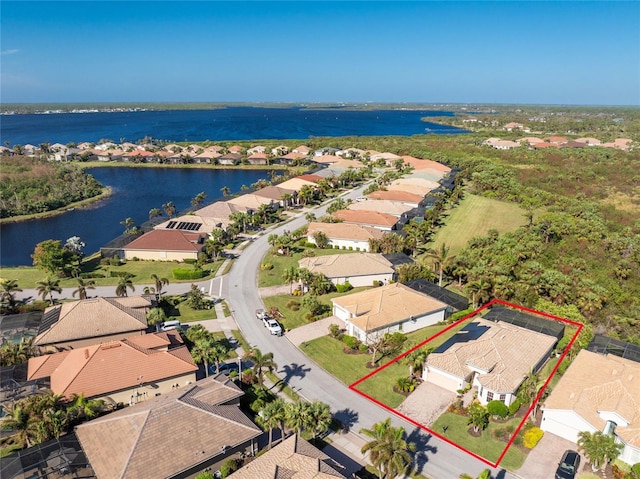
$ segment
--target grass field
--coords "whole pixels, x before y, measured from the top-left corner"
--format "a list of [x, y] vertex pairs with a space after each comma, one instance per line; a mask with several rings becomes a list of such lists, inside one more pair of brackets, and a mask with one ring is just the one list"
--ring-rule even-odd
[[526, 223], [525, 210], [516, 204], [483, 197], [467, 193], [457, 207], [449, 212], [444, 218], [444, 225], [436, 234], [430, 247], [437, 249], [443, 242], [452, 248], [450, 252], [452, 256], [465, 247], [468, 241], [472, 238], [485, 235], [490, 229], [495, 229], [502, 233], [514, 230]]
[[[476, 438], [472, 436], [467, 432], [470, 426], [467, 423], [468, 417], [446, 412], [434, 422], [431, 428], [435, 431], [441, 432], [443, 426], [447, 426], [445, 437], [451, 441], [470, 451], [471, 451], [492, 462], [496, 462], [508, 443], [493, 438], [492, 432], [499, 428], [504, 428], [510, 426], [515, 429], [522, 420], [521, 418], [515, 418], [503, 423], [497, 423], [490, 421], [488, 427], [483, 431], [481, 436]], [[516, 470], [520, 468], [526, 459], [526, 455], [516, 447], [511, 446], [500, 464], [504, 468], [511, 470]]]

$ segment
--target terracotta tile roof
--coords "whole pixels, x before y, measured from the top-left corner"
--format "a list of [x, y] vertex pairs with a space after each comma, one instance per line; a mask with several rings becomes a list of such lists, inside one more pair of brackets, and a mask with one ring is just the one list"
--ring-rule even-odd
[[290, 437], [246, 465], [231, 475], [232, 479], [324, 479], [347, 478], [340, 471], [343, 467], [335, 462], [331, 458], [296, 434]]
[[327, 278], [340, 277], [349, 277], [382, 274], [392, 274], [394, 270], [391, 263], [381, 254], [367, 253], [343, 254], [327, 255], [304, 258], [298, 261], [299, 267], [307, 269], [313, 273], [323, 273]]
[[292, 189], [283, 188], [279, 185], [277, 186], [268, 186], [255, 191], [254, 193], [255, 195], [274, 200], [279, 202], [284, 194], [288, 194], [293, 195], [296, 191]]
[[178, 331], [173, 330], [162, 332], [158, 332], [137, 336], [133, 336], [126, 339], [129, 343], [134, 344], [141, 348], [150, 349], [164, 349], [176, 347], [184, 344], [183, 340]]
[[473, 368], [487, 372], [479, 374], [478, 379], [483, 386], [495, 392], [508, 393], [516, 391], [532, 367], [536, 365], [545, 357], [556, 342], [556, 338], [499, 321], [495, 322], [477, 318], [454, 336], [449, 347], [441, 352], [434, 352], [427, 358], [427, 365], [449, 373], [460, 378], [468, 378]]
[[347, 223], [351, 223], [365, 225], [374, 225], [392, 228], [397, 222], [398, 218], [393, 215], [366, 210], [359, 211], [345, 210], [338, 210], [331, 216], [342, 220]]
[[451, 168], [447, 166], [432, 160], [426, 159], [417, 158], [410, 156], [406, 155], [401, 157], [406, 164], [411, 165], [415, 170], [430, 169], [436, 170], [444, 174], [445, 174], [451, 171]]
[[37, 335], [33, 344], [38, 346], [89, 338], [95, 338], [122, 333], [145, 330], [147, 326], [146, 315], [151, 305], [149, 301], [139, 296], [128, 298], [107, 298], [99, 297], [61, 304], [46, 309]]
[[405, 184], [392, 183], [386, 187], [390, 191], [403, 191], [423, 196], [429, 194], [432, 190], [437, 188], [437, 186], [433, 188], [426, 186], [421, 185]]
[[614, 412], [629, 423], [625, 426], [617, 424], [616, 433], [627, 443], [640, 448], [640, 363], [610, 354], [606, 356], [586, 350], [581, 350], [544, 403], [544, 409], [573, 410], [598, 430], [602, 430], [607, 422], [599, 416], [599, 412]]
[[544, 143], [544, 140], [541, 139], [536, 137], [527, 137], [516, 140], [516, 141], [520, 143], [528, 143], [534, 145], [532, 144]]
[[547, 141], [551, 143], [560, 144], [566, 143], [568, 142], [567, 138], [559, 136], [551, 136], [545, 139]]
[[400, 190], [379, 190], [371, 193], [366, 196], [369, 198], [375, 200], [383, 200], [392, 201], [413, 203], [418, 204], [423, 200], [424, 196], [417, 194], [404, 191]]
[[384, 232], [378, 229], [365, 227], [356, 224], [344, 223], [329, 223], [313, 222], [309, 224], [308, 231], [308, 236], [311, 237], [315, 232], [320, 231], [326, 234], [329, 239], [339, 239], [359, 241], [366, 241], [371, 238], [381, 239], [384, 233]]
[[341, 158], [335, 155], [322, 155], [318, 156], [314, 156], [312, 159], [314, 162], [326, 164], [329, 163], [335, 163], [341, 160]]
[[380, 213], [392, 215], [399, 218], [405, 212], [410, 210], [414, 207], [400, 202], [384, 200], [370, 200], [368, 201], [356, 202], [349, 205], [346, 209], [353, 211], [360, 211], [365, 210], [378, 212]]
[[307, 155], [312, 151], [308, 146], [304, 145], [301, 145], [293, 149], [294, 152], [301, 153]]
[[388, 285], [332, 299], [332, 302], [354, 315], [349, 321], [363, 331], [372, 331], [395, 324], [411, 317], [420, 316], [446, 308], [446, 304], [433, 298], [418, 292], [400, 283], [393, 283]]
[[202, 380], [189, 387], [156, 397], [83, 424], [76, 428], [76, 434], [96, 474], [100, 479], [143, 478], [153, 478], [170, 477], [212, 458], [222, 457], [222, 448], [241, 445], [261, 435], [262, 431], [249, 420], [236, 406], [224, 404], [228, 400], [241, 396], [242, 392], [222, 374], [218, 377]]
[[269, 205], [273, 203], [273, 199], [258, 195], [254, 194], [244, 194], [232, 199], [227, 201], [229, 204], [255, 210], [264, 204]]
[[194, 363], [186, 347], [182, 345], [170, 351], [163, 351], [155, 349], [147, 349], [139, 345], [134, 341], [122, 340], [85, 347], [43, 356], [45, 360], [29, 361], [28, 380], [51, 377], [51, 388], [54, 393], [70, 397], [74, 394], [84, 393], [86, 397], [99, 397], [106, 396], [113, 392], [134, 388], [139, 384], [141, 376], [144, 383], [151, 383], [195, 372], [198, 368]]
[[299, 191], [303, 186], [307, 185], [312, 187], [316, 187], [316, 183], [312, 181], [304, 179], [300, 177], [295, 177], [278, 184], [277, 187]]
[[301, 153], [292, 151], [280, 157], [284, 159], [295, 160], [307, 157], [308, 155]]
[[190, 252], [202, 250], [204, 244], [198, 244], [199, 239], [206, 237], [206, 233], [189, 233], [179, 230], [173, 230], [157, 229], [148, 232], [137, 238], [128, 244], [122, 249], [126, 250], [148, 250], [171, 251], [179, 251]]
[[302, 175], [299, 175], [297, 178], [316, 183], [321, 180], [324, 179], [322, 176], [311, 174], [306, 174]]
[[243, 206], [234, 204], [224, 201], [217, 201], [194, 212], [194, 213], [204, 218], [221, 219], [228, 219], [231, 214], [235, 212], [246, 212], [247, 208]]
[[239, 145], [234, 145], [230, 147], [229, 146], [228, 151], [231, 153], [241, 153], [245, 151], [245, 148]]

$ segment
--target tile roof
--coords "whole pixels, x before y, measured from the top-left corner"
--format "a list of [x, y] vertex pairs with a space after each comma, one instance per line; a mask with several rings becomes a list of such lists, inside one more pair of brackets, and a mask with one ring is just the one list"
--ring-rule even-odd
[[197, 244], [200, 239], [206, 237], [206, 233], [191, 233], [178, 230], [155, 229], [150, 231], [135, 239], [123, 248], [125, 251], [130, 250], [151, 250], [188, 252], [199, 251], [203, 248], [203, 244]]
[[347, 223], [351, 223], [365, 225], [375, 225], [387, 227], [392, 227], [397, 223], [398, 218], [392, 215], [368, 210], [355, 211], [349, 210], [339, 210], [334, 212], [332, 216], [342, 220]]
[[346, 208], [352, 211], [360, 211], [364, 210], [387, 214], [399, 217], [404, 213], [412, 209], [414, 207], [400, 202], [384, 200], [368, 200], [370, 201], [356, 202], [351, 204]]
[[277, 186], [281, 188], [291, 189], [292, 190], [299, 191], [303, 186], [307, 185], [315, 188], [316, 184], [314, 181], [307, 180], [303, 178], [299, 177], [295, 177], [278, 184]]
[[332, 302], [354, 315], [349, 321], [365, 332], [372, 331], [398, 323], [411, 317], [421, 316], [448, 307], [445, 303], [418, 292], [400, 283], [394, 283], [360, 292], [347, 295], [332, 299]]
[[323, 177], [318, 175], [312, 174], [304, 174], [299, 176], [295, 178], [297, 178], [315, 183], [316, 183], [320, 180], [324, 179]]
[[432, 160], [426, 159], [415, 158], [411, 156], [406, 155], [401, 157], [406, 164], [411, 165], [415, 170], [430, 169], [436, 170], [444, 174], [450, 172], [451, 168], [447, 166]]
[[169, 350], [148, 349], [141, 346], [135, 341], [121, 340], [85, 347], [42, 356], [28, 363], [28, 380], [51, 377], [51, 388], [54, 393], [70, 397], [74, 394], [83, 393], [87, 398], [106, 396], [113, 392], [134, 388], [140, 384], [141, 378], [144, 383], [151, 383], [195, 372], [198, 368], [194, 363], [185, 345], [181, 345]]
[[375, 228], [364, 227], [356, 224], [346, 223], [329, 223], [313, 222], [309, 224], [308, 231], [308, 236], [311, 237], [315, 232], [320, 231], [326, 234], [329, 239], [339, 239], [359, 241], [367, 241], [371, 238], [381, 239], [384, 233], [383, 231]]
[[341, 158], [335, 155], [322, 155], [318, 156], [314, 156], [312, 159], [314, 162], [326, 164], [329, 163], [335, 163], [341, 160]]
[[295, 434], [290, 437], [246, 465], [231, 475], [231, 479], [324, 479], [347, 478], [340, 471], [343, 467], [321, 451], [313, 446], [305, 440]]
[[255, 191], [254, 194], [262, 197], [271, 199], [279, 202], [284, 194], [288, 194], [292, 195], [296, 192], [295, 190], [282, 187], [279, 185], [277, 186], [268, 186]]
[[383, 200], [392, 201], [403, 202], [419, 204], [425, 196], [400, 190], [379, 190], [371, 193], [366, 196], [369, 198], [375, 200]]
[[194, 213], [204, 218], [223, 219], [228, 220], [229, 216], [235, 212], [246, 212], [248, 208], [240, 205], [230, 203], [226, 201], [218, 201], [195, 211]]
[[100, 297], [65, 303], [47, 308], [34, 342], [37, 346], [77, 340], [145, 330], [147, 326], [146, 315], [151, 305], [149, 301], [139, 296], [135, 296], [128, 298], [106, 298]]
[[232, 199], [226, 202], [232, 205], [238, 206], [250, 209], [256, 209], [265, 204], [270, 205], [273, 201], [272, 199], [261, 196], [254, 194], [244, 194]]
[[223, 404], [241, 396], [242, 392], [223, 375], [200, 380], [193, 385], [156, 397], [82, 424], [76, 428], [76, 434], [96, 474], [100, 479], [141, 478], [153, 478], [170, 477], [212, 458], [221, 457], [223, 448], [241, 445], [261, 435], [262, 431], [249, 420], [236, 405]]
[[427, 360], [427, 365], [447, 372], [459, 378], [467, 378], [473, 372], [472, 367], [487, 372], [479, 374], [478, 379], [483, 386], [495, 392], [508, 393], [516, 391], [532, 367], [536, 366], [549, 352], [557, 340], [553, 337], [528, 330], [508, 323], [487, 321], [481, 318], [477, 318], [429, 356]]
[[349, 277], [382, 274], [392, 274], [394, 270], [391, 263], [383, 255], [374, 253], [350, 253], [348, 254], [339, 254], [310, 257], [299, 260], [299, 267], [307, 269], [313, 273], [323, 273], [327, 278], [340, 277]]
[[602, 430], [607, 422], [599, 416], [599, 412], [614, 412], [628, 422], [627, 426], [618, 424], [615, 431], [625, 442], [640, 448], [640, 363], [610, 354], [603, 355], [586, 350], [581, 350], [544, 403], [544, 409], [573, 410], [598, 430]]

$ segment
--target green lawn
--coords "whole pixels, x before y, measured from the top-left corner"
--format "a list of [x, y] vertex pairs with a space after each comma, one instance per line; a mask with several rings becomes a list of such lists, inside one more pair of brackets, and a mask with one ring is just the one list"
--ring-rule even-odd
[[197, 321], [208, 320], [213, 319], [217, 319], [215, 308], [200, 310], [195, 310], [187, 305], [185, 301], [176, 306], [177, 311], [172, 311], [178, 314], [172, 314], [170, 318], [178, 320], [182, 323], [187, 323]]
[[260, 270], [258, 274], [258, 287], [267, 287], [285, 284], [283, 277], [283, 272], [288, 268], [292, 266], [298, 269], [298, 261], [303, 258], [303, 253], [305, 249], [314, 252], [316, 256], [339, 254], [354, 253], [355, 251], [332, 249], [306, 248], [295, 246], [294, 253], [290, 256], [283, 256], [274, 254], [270, 251], [263, 257], [262, 264], [268, 263], [273, 265], [273, 268], [269, 270]]
[[[134, 275], [132, 279], [134, 284], [152, 284], [151, 274], [155, 274], [160, 277], [166, 277], [170, 283], [179, 282], [192, 282], [194, 280], [178, 281], [173, 278], [172, 271], [177, 268], [193, 268], [193, 266], [182, 263], [155, 261], [129, 261], [119, 266], [100, 265], [98, 256], [90, 258], [83, 263], [83, 272], [91, 272], [104, 275], [104, 278], [92, 278], [97, 286], [116, 286], [118, 282], [118, 277], [110, 277], [110, 272], [127, 272]], [[3, 267], [0, 271], [0, 277], [7, 279], [16, 279], [19, 287], [23, 289], [28, 288], [35, 288], [38, 281], [44, 281], [48, 275], [44, 271], [31, 267]], [[204, 265], [203, 269], [210, 272], [198, 282], [212, 277], [223, 262], [218, 261]], [[78, 284], [74, 278], [60, 279], [60, 287], [74, 287]], [[135, 293], [143, 293], [142, 289], [136, 288]]]
[[[343, 352], [344, 344], [339, 341], [328, 336], [324, 336], [308, 342], [301, 345], [301, 349], [318, 364], [334, 376], [349, 386], [372, 371], [367, 365], [371, 358], [370, 354], [347, 354]], [[408, 376], [409, 371], [407, 366], [399, 362], [396, 362], [361, 383], [357, 387], [360, 391], [393, 408], [397, 407], [406, 398], [393, 391], [393, 386], [399, 378]], [[406, 350], [445, 329], [446, 325], [434, 325], [420, 330], [407, 335]], [[436, 347], [444, 342], [469, 322], [465, 321], [451, 329], [434, 340], [427, 343], [425, 347]], [[378, 361], [379, 366], [393, 359], [393, 357], [386, 357]]]
[[[303, 296], [293, 296], [286, 294], [262, 298], [266, 308], [277, 307], [283, 315], [279, 320], [285, 329], [290, 330], [308, 324], [305, 316], [309, 313], [309, 309], [303, 305]], [[316, 297], [319, 301], [331, 307], [331, 299], [353, 293], [369, 289], [369, 287], [355, 288], [346, 293], [342, 293], [334, 292]], [[299, 303], [299, 308], [296, 312], [286, 306], [291, 301]]]
[[[467, 449], [492, 462], [497, 461], [500, 455], [506, 447], [507, 443], [493, 438], [491, 432], [499, 428], [510, 426], [515, 430], [522, 419], [520, 418], [515, 418], [503, 423], [497, 423], [490, 421], [489, 426], [483, 431], [481, 436], [476, 438], [472, 436], [467, 432], [470, 426], [467, 423], [468, 417], [446, 412], [434, 422], [431, 428], [439, 433], [442, 433], [442, 427], [446, 425], [447, 429], [444, 437], [466, 449]], [[526, 455], [516, 447], [511, 446], [500, 464], [503, 467], [510, 470], [516, 470], [520, 468], [524, 462]]]
[[457, 207], [448, 212], [448, 216], [444, 217], [444, 226], [438, 230], [430, 247], [437, 249], [443, 242], [452, 248], [450, 252], [452, 256], [465, 247], [468, 241], [472, 238], [485, 235], [491, 229], [495, 229], [502, 233], [514, 230], [526, 223], [525, 210], [515, 204], [466, 193], [464, 197]]

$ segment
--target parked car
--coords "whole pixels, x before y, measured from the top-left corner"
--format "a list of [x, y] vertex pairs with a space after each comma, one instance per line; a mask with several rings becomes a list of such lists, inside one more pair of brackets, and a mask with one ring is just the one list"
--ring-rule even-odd
[[266, 318], [262, 320], [265, 326], [269, 331], [272, 335], [281, 336], [283, 333], [282, 327], [280, 325], [276, 320], [269, 317]]
[[[219, 369], [218, 373], [223, 373], [227, 375], [233, 371], [239, 372], [239, 366], [237, 360], [233, 362], [226, 362], [220, 363]], [[216, 364], [214, 363], [209, 365], [209, 374], [216, 374]]]
[[578, 452], [571, 450], [566, 450], [563, 455], [561, 460], [555, 473], [555, 479], [574, 479], [578, 471], [580, 463], [580, 456]]
[[259, 309], [257, 310], [256, 311], [256, 318], [263, 321], [267, 318], [270, 318], [264, 309]]

